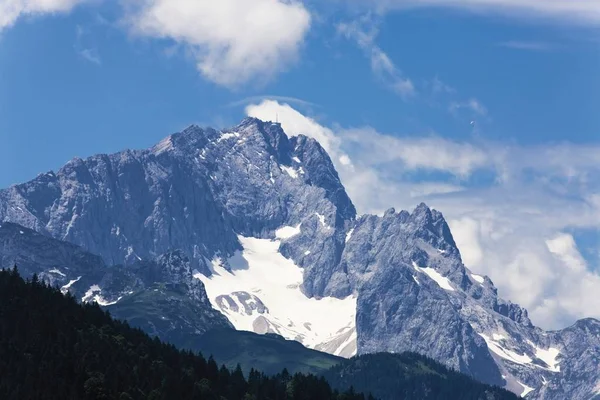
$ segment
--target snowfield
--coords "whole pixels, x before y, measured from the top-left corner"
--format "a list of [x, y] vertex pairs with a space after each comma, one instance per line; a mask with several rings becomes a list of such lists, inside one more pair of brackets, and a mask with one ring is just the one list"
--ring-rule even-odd
[[286, 226], [279, 229], [275, 231], [276, 238], [281, 239], [287, 239], [297, 235], [301, 232], [300, 228], [301, 224], [300, 224], [295, 227], [290, 226]]
[[[197, 272], [194, 276], [203, 282], [212, 305], [226, 316], [236, 329], [262, 333], [273, 332], [291, 340], [296, 340], [310, 348], [326, 349], [333, 354], [350, 357], [356, 354], [356, 333], [355, 328], [356, 298], [352, 296], [342, 299], [328, 297], [319, 299], [306, 297], [301, 291], [300, 287], [303, 281], [303, 269], [299, 267], [279, 253], [280, 241], [238, 236], [243, 249], [228, 260], [216, 259], [212, 261], [212, 274], [209, 278]], [[288, 228], [287, 234], [292, 233]]]

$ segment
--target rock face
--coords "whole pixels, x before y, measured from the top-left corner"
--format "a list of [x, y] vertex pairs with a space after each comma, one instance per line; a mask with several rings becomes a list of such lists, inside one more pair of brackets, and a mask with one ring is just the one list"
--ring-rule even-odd
[[[482, 381], [502, 386], [528, 398], [553, 399], [587, 399], [600, 393], [600, 347], [597, 320], [584, 320], [562, 331], [545, 332], [533, 326], [523, 308], [499, 298], [491, 279], [473, 274], [463, 265], [460, 254], [442, 214], [421, 204], [413, 212], [389, 210], [382, 216], [358, 216], [326, 152], [315, 140], [302, 136], [288, 138], [279, 125], [248, 118], [236, 127], [222, 131], [192, 127], [164, 139], [152, 149], [74, 159], [57, 172], [44, 174], [27, 183], [0, 191], [0, 220], [17, 223], [52, 238], [73, 243], [96, 255], [81, 263], [103, 271], [115, 263], [124, 265], [105, 287], [94, 281], [76, 282], [69, 286], [85, 299], [103, 302], [117, 314], [134, 321], [150, 332], [192, 332], [195, 328], [186, 316], [196, 312], [186, 299], [194, 299], [203, 315], [209, 315], [208, 301], [237, 328], [277, 334], [344, 357], [359, 353], [417, 351]], [[49, 271], [45, 279], [67, 284], [79, 276], [61, 270], [65, 277]], [[149, 319], [141, 304], [169, 304]], [[120, 285], [119, 296], [108, 297], [109, 285]], [[75, 250], [65, 266], [82, 256]], [[142, 285], [144, 290], [128, 295], [134, 285]], [[162, 324], [161, 317], [176, 319]], [[205, 324], [219, 319], [210, 315]]]

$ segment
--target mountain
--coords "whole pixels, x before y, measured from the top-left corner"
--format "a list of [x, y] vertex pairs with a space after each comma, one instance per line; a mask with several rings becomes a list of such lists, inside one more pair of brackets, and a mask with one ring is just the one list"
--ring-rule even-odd
[[[298, 341], [308, 347], [344, 357], [381, 352], [418, 352], [483, 381], [535, 399], [587, 399], [600, 395], [600, 344], [597, 332], [600, 322], [589, 318], [560, 331], [546, 332], [533, 325], [525, 309], [499, 297], [491, 279], [473, 274], [465, 266], [443, 215], [421, 203], [413, 212], [389, 210], [382, 216], [357, 214], [327, 154], [315, 140], [304, 136], [288, 137], [278, 124], [248, 118], [233, 128], [221, 131], [193, 126], [168, 137], [150, 149], [74, 159], [58, 171], [44, 174], [29, 182], [0, 191], [0, 220], [23, 225], [45, 236], [70, 242], [100, 256], [105, 265], [122, 264], [127, 273], [141, 263], [155, 263], [166, 254], [176, 254], [190, 262], [183, 282], [188, 288], [199, 283], [210, 303], [236, 329], [275, 334]], [[179, 306], [146, 312], [125, 290], [108, 297], [110, 282], [88, 281], [73, 289], [112, 306], [116, 315], [131, 319], [140, 311], [155, 318], [174, 317]], [[168, 303], [146, 292], [136, 298], [147, 303]], [[161, 324], [142, 327], [160, 335]], [[68, 283], [80, 276], [62, 270]], [[166, 296], [172, 300], [186, 298], [175, 292]]]
[[0, 392], [0, 398], [8, 400], [35, 399], [118, 400], [149, 399], [210, 399], [245, 400], [254, 399], [309, 400], [313, 399], [334, 400], [365, 400], [364, 396], [351, 391], [340, 393], [332, 390], [324, 379], [311, 375], [291, 374], [284, 372], [270, 377], [253, 370], [246, 380], [240, 368], [230, 371], [223, 366], [220, 370], [212, 358], [206, 359], [199, 355], [177, 349], [113, 319], [96, 304], [78, 304], [73, 296], [63, 296], [59, 289], [53, 289], [35, 279], [27, 283], [14, 271], [0, 271]]
[[333, 387], [342, 388], [353, 387], [358, 391], [368, 392], [381, 400], [416, 399], [432, 399], [491, 400], [518, 399], [516, 395], [509, 391], [475, 382], [467, 376], [448, 369], [436, 362], [426, 357], [413, 353], [394, 354], [384, 353], [377, 353], [358, 356], [342, 362], [328, 370], [324, 375]]

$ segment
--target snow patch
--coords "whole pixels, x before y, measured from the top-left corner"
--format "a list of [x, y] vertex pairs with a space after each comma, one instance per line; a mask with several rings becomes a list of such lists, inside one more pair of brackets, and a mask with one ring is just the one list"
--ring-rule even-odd
[[298, 170], [297, 172], [294, 168], [281, 165], [280, 168], [283, 172], [285, 172], [291, 177], [295, 179], [298, 178]]
[[414, 275], [412, 275], [414, 281], [419, 285], [420, 285], [420, 283], [416, 276]]
[[520, 365], [531, 365], [533, 360], [525, 354], [521, 355], [511, 350], [505, 348], [499, 343], [495, 340], [484, 334], [478, 334], [484, 339], [490, 351], [491, 351], [500, 357], [507, 360]]
[[116, 303], [122, 299], [122, 296], [119, 296], [116, 301], [110, 302], [109, 302], [103, 299], [101, 296], [97, 295], [94, 297], [94, 301], [100, 305], [101, 306], [108, 306], [116, 304]]
[[97, 285], [92, 285], [86, 292], [84, 296], [82, 297], [81, 302], [84, 303], [91, 299], [95, 292], [101, 292], [101, 288]]
[[354, 228], [350, 229], [346, 235], [345, 240], [346, 244], [349, 241], [354, 231]]
[[115, 304], [120, 300], [121, 300], [122, 296], [118, 297], [117, 301], [109, 302], [102, 297], [101, 294], [102, 289], [97, 285], [92, 285], [81, 299], [82, 304], [91, 300], [95, 302], [101, 306], [109, 306]]
[[298, 163], [301, 163], [301, 160], [297, 157], [292, 157], [292, 161], [293, 160]]
[[63, 239], [65, 239], [68, 237], [69, 233], [73, 226], [75, 222], [79, 216], [76, 212], [73, 212], [73, 214], [67, 226], [65, 236], [64, 234]]
[[496, 333], [494, 333], [493, 332], [492, 337], [494, 341], [499, 341], [504, 340], [507, 338], [504, 335]]
[[557, 362], [557, 358], [560, 354], [559, 349], [551, 347], [548, 349], [542, 349], [534, 345], [535, 351], [535, 357], [543, 361], [548, 365], [548, 370], [552, 372], [560, 372], [559, 360]]
[[[293, 260], [287, 259], [279, 253], [280, 241], [237, 236], [243, 248], [225, 263], [220, 258], [212, 261], [212, 275], [207, 277], [199, 273], [193, 275], [204, 283], [209, 298], [213, 307], [225, 315], [236, 329], [262, 333], [266, 331], [275, 332], [288, 339], [298, 341], [310, 348], [346, 338], [351, 329], [355, 329], [356, 297], [350, 296], [343, 299], [328, 297], [319, 299], [306, 297], [300, 289], [303, 279], [303, 269], [294, 264]], [[355, 346], [356, 338], [352, 338], [329, 351], [334, 353]], [[264, 309], [253, 306], [259, 300]], [[252, 301], [239, 302], [243, 298]]]
[[73, 280], [70, 280], [66, 285], [62, 286], [60, 290], [64, 294], [67, 292], [72, 285], [81, 279], [81, 276], [79, 276], [79, 277]]
[[471, 273], [471, 275], [472, 279], [476, 281], [477, 283], [482, 284], [484, 283], [485, 279], [484, 277], [476, 274]]
[[310, 252], [312, 251], [308, 250], [304, 252], [304, 255], [309, 255], [312, 253]]
[[300, 228], [301, 224], [299, 224], [295, 227], [291, 226], [285, 226], [276, 230], [275, 234], [276, 238], [281, 239], [287, 239], [297, 235], [301, 232]]
[[535, 389], [530, 387], [525, 384], [518, 381], [517, 382], [523, 387], [523, 391], [520, 395], [520, 397], [525, 397], [531, 392], [535, 390]]
[[424, 273], [437, 283], [442, 289], [449, 291], [455, 291], [451, 284], [449, 279], [443, 276], [438, 272], [434, 269], [429, 267], [423, 268], [419, 267], [413, 260], [413, 267], [417, 270]]
[[322, 226], [326, 228], [327, 229], [333, 229], [328, 225], [327, 225], [325, 220], [325, 216], [318, 213], [315, 213], [315, 214], [318, 218]]
[[319, 219], [320, 223], [324, 226], [325, 226], [325, 217], [322, 215], [318, 213], [316, 213], [316, 214]]
[[232, 132], [234, 133], [224, 133], [217, 139], [217, 143], [221, 142], [221, 141], [229, 139], [234, 137], [238, 137], [241, 135], [237, 132]]
[[50, 270], [47, 272], [57, 274], [63, 277], [66, 277], [66, 275], [59, 270], [55, 268]]

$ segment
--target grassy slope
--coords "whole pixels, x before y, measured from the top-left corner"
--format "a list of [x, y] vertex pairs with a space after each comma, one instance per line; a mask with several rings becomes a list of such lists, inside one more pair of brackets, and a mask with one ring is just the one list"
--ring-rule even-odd
[[208, 332], [200, 338], [197, 348], [205, 354], [212, 354], [218, 362], [234, 367], [239, 362], [245, 372], [253, 367], [267, 373], [273, 373], [281, 371], [285, 366], [290, 372], [319, 373], [324, 371], [335, 365], [339, 364], [343, 359], [335, 356], [306, 348], [296, 341], [287, 340], [275, 335], [260, 335], [250, 332], [227, 330], [214, 330]]

